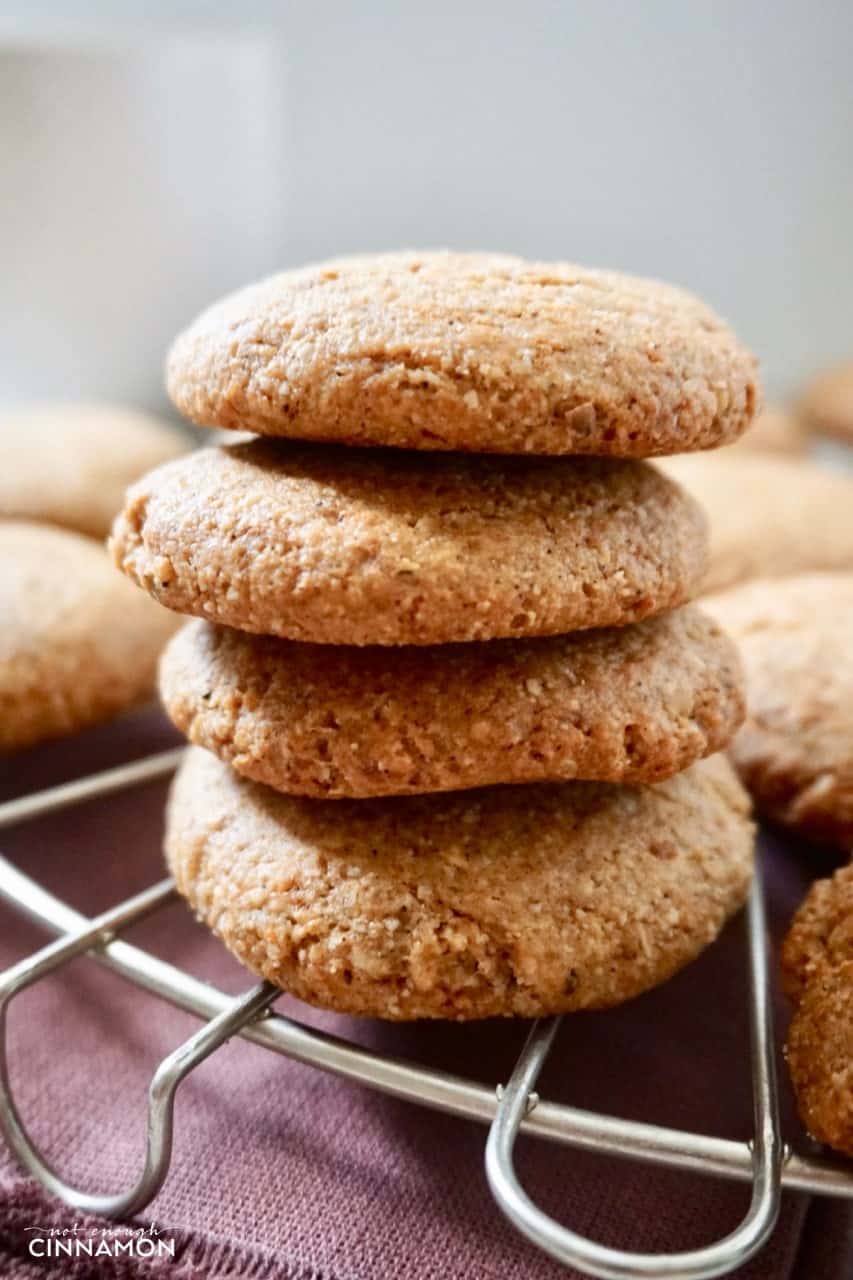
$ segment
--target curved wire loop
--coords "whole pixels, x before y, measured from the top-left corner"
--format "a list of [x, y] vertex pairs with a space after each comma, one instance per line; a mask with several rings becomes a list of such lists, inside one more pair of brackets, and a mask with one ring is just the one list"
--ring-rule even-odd
[[148, 1089], [147, 1138], [144, 1165], [140, 1176], [130, 1189], [112, 1195], [85, 1192], [64, 1181], [33, 1142], [19, 1114], [9, 1078], [7, 1047], [7, 1011], [15, 996], [78, 955], [105, 946], [116, 932], [156, 908], [174, 892], [173, 881], [165, 880], [92, 921], [83, 928], [65, 936], [8, 970], [0, 981], [0, 1129], [21, 1163], [48, 1191], [76, 1209], [110, 1218], [126, 1218], [143, 1209], [157, 1194], [167, 1175], [172, 1153], [175, 1092], [191, 1070], [246, 1025], [261, 1016], [280, 992], [269, 984], [262, 983], [232, 1003], [159, 1063]]
[[561, 1021], [558, 1017], [539, 1021], [533, 1027], [508, 1085], [499, 1091], [498, 1108], [488, 1136], [485, 1159], [488, 1182], [498, 1206], [519, 1232], [562, 1264], [603, 1280], [626, 1280], [639, 1277], [677, 1277], [681, 1280], [706, 1280], [726, 1274], [745, 1263], [769, 1240], [779, 1213], [783, 1148], [780, 1136], [771, 1013], [768, 997], [765, 916], [761, 885], [757, 872], [749, 897], [746, 918], [751, 993], [750, 1022], [754, 1132], [752, 1144], [752, 1194], [749, 1209], [739, 1225], [727, 1236], [707, 1246], [678, 1253], [661, 1254], [635, 1253], [601, 1245], [569, 1229], [545, 1214], [525, 1192], [516, 1174], [513, 1161], [514, 1146], [525, 1114], [536, 1104], [535, 1085]]

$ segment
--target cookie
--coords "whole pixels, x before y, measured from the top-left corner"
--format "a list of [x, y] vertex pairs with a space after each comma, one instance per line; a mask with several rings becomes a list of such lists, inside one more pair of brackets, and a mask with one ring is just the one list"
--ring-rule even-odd
[[125, 488], [149, 469], [186, 451], [187, 443], [180, 433], [152, 416], [129, 408], [110, 405], [54, 405], [8, 411], [0, 418], [0, 517], [29, 519], [61, 525], [97, 538], [104, 538], [122, 504]]
[[816, 881], [798, 912], [783, 946], [782, 965], [786, 989], [796, 1005], [788, 1034], [785, 1053], [802, 1120], [813, 1138], [853, 1157], [853, 866], [847, 865], [830, 879]]
[[814, 378], [802, 394], [799, 405], [800, 411], [813, 430], [818, 433], [834, 437], [846, 443], [853, 444], [853, 363], [848, 363], [825, 371]]
[[575, 778], [645, 783], [663, 779], [727, 745], [743, 716], [741, 672], [734, 646], [712, 621], [690, 606], [627, 627], [548, 638], [431, 647], [361, 648], [315, 645], [251, 635], [193, 620], [171, 642], [160, 663], [160, 691], [167, 713], [191, 741], [214, 752], [244, 775], [284, 792], [319, 797], [362, 797], [443, 791], [494, 784]]
[[804, 455], [808, 448], [808, 433], [800, 418], [793, 413], [778, 407], [765, 407], [758, 415], [744, 435], [731, 446], [741, 452], [755, 452], [797, 457]]
[[752, 868], [753, 834], [746, 797], [724, 757], [715, 756], [664, 782], [646, 788], [582, 782], [493, 788], [434, 796], [352, 801], [324, 801], [289, 797], [241, 778], [213, 755], [192, 747], [173, 785], [167, 816], [166, 854], [179, 888], [199, 916], [247, 967], [308, 1002], [343, 1012], [393, 1019], [534, 1016], [615, 1005], [668, 978], [709, 944], [746, 895]]
[[158, 653], [175, 626], [175, 617], [145, 598], [118, 574], [100, 545], [72, 532], [30, 522], [0, 521], [0, 750], [6, 751], [72, 732], [116, 714], [153, 692]]
[[734, 762], [760, 813], [819, 841], [853, 848], [853, 632], [853, 577], [853, 573], [802, 575], [781, 581], [757, 581], [704, 601], [707, 608], [738, 643], [746, 672], [748, 711], [746, 721], [730, 748]]
[[713, 312], [689, 293], [657, 282], [560, 263], [536, 263], [509, 256], [444, 252], [404, 252], [342, 259], [279, 274], [232, 295], [207, 310], [175, 341], [168, 360], [168, 390], [180, 411], [200, 425], [251, 430], [264, 435], [431, 450], [553, 454], [589, 454], [639, 457], [708, 448], [736, 439], [751, 418], [759, 396], [755, 360]]
[[544, 634], [630, 622], [685, 601], [693, 592], [704, 570], [704, 520], [698, 508], [646, 463], [589, 459], [476, 459], [463, 456], [364, 450], [257, 440], [247, 445], [201, 451], [159, 469], [131, 488], [111, 541], [116, 564], [167, 607], [244, 630], [330, 644], [426, 644]]
[[816, 880], [795, 915], [782, 947], [782, 977], [785, 991], [794, 1004], [800, 1003], [814, 975], [820, 976], [853, 961], [853, 864], [849, 864], [836, 871], [832, 877]]
[[853, 477], [829, 471], [807, 461], [755, 455], [733, 450], [718, 454], [668, 459], [657, 465], [704, 506], [710, 524], [710, 552], [707, 572], [702, 587], [704, 593], [720, 591], [750, 579], [785, 577], [809, 571], [853, 569]]

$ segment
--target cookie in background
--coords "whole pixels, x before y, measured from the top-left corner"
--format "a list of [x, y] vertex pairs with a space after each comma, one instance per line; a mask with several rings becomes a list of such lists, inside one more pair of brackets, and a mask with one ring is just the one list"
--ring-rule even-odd
[[121, 504], [126, 487], [147, 470], [186, 451], [190, 442], [183, 433], [166, 422], [132, 407], [106, 404], [57, 404], [10, 408], [0, 414], [0, 517], [36, 520], [69, 528], [98, 539], [105, 537]]
[[809, 432], [801, 419], [795, 412], [777, 405], [764, 407], [745, 433], [731, 445], [725, 446], [727, 450], [736, 449], [738, 453], [766, 453], [789, 457], [801, 457], [807, 453], [809, 444]]
[[783, 578], [810, 571], [853, 570], [853, 475], [827, 469], [807, 458], [789, 458], [748, 451], [738, 448], [718, 453], [685, 455], [656, 461], [655, 465], [692, 495], [705, 510], [710, 525], [710, 553], [701, 594], [717, 592], [756, 578]]
[[45, 524], [0, 519], [0, 751], [10, 751], [77, 731], [118, 714], [152, 694], [158, 654], [178, 620], [134, 589], [113, 567], [104, 549], [90, 538]]
[[806, 385], [799, 399], [799, 413], [812, 432], [818, 436], [828, 437], [848, 446], [853, 446], [853, 360], [844, 364], [829, 368], [818, 374]]
[[853, 848], [853, 609], [853, 572], [798, 575], [781, 581], [757, 581], [703, 601], [703, 605], [738, 644], [745, 670], [747, 687], [747, 718], [728, 751], [760, 814], [812, 840], [848, 850]]
[[846, 865], [829, 878], [816, 881], [796, 915], [782, 948], [782, 982], [795, 1007], [784, 1052], [802, 1121], [812, 1137], [849, 1156], [853, 1156], [853, 954], [853, 865]]

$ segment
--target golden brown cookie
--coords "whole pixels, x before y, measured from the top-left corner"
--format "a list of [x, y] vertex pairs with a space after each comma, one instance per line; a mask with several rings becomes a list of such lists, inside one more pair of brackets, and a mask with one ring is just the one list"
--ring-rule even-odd
[[803, 1124], [815, 1139], [853, 1157], [853, 866], [847, 865], [830, 879], [816, 881], [795, 917], [783, 948], [782, 963], [786, 989], [796, 1006], [789, 1030], [785, 1053]]
[[826, 370], [814, 378], [805, 389], [800, 400], [800, 411], [813, 430], [818, 433], [834, 437], [849, 444], [853, 444], [853, 362]]
[[707, 946], [744, 899], [751, 875], [753, 838], [746, 797], [724, 757], [715, 756], [651, 788], [582, 783], [502, 787], [434, 796], [335, 802], [289, 797], [243, 779], [210, 753], [192, 748], [178, 772], [168, 808], [166, 852], [180, 892], [243, 964], [305, 1001], [341, 1011], [393, 1019], [534, 1016], [617, 1004], [668, 978]]
[[5, 411], [0, 419], [0, 516], [38, 520], [67, 527], [97, 538], [104, 538], [122, 504], [125, 487], [151, 468], [185, 452], [188, 442], [179, 432], [152, 416], [130, 408], [111, 405], [56, 404]]
[[810, 575], [749, 583], [703, 602], [711, 613], [737, 642], [745, 665], [748, 709], [746, 721], [731, 746], [731, 756], [760, 813], [820, 841], [853, 848], [853, 574], [847, 573]]
[[814, 570], [853, 569], [853, 477], [829, 471], [809, 461], [759, 455], [734, 450], [712, 455], [672, 458], [656, 464], [705, 507], [710, 527], [710, 555], [702, 593], [719, 591], [754, 578], [780, 578]]
[[775, 406], [769, 406], [762, 410], [745, 433], [731, 447], [741, 452], [767, 453], [789, 457], [798, 457], [807, 453], [809, 436], [800, 418], [794, 413]]
[[232, 295], [207, 310], [175, 342], [168, 360], [168, 389], [180, 411], [200, 425], [252, 430], [264, 435], [433, 450], [555, 454], [591, 454], [640, 457], [712, 447], [735, 439], [749, 423], [759, 395], [755, 360], [711, 310], [685, 291], [656, 282], [562, 263], [538, 263], [501, 255], [442, 252], [404, 252], [342, 259], [279, 274]]
[[832, 877], [815, 880], [796, 914], [782, 948], [782, 974], [785, 991], [795, 1004], [799, 1003], [813, 975], [825, 973], [853, 960], [853, 865], [848, 864], [836, 871]]
[[630, 622], [682, 602], [693, 593], [705, 566], [704, 520], [697, 506], [648, 464], [592, 459], [476, 459], [464, 456], [365, 450], [258, 440], [248, 445], [203, 450], [159, 469], [131, 488], [111, 541], [116, 564], [167, 607], [249, 631], [330, 644], [426, 644], [543, 634]]
[[100, 545], [72, 532], [28, 522], [0, 520], [0, 751], [20, 748], [48, 738], [66, 734], [110, 717], [153, 692], [157, 656], [177, 620], [140, 594], [118, 574]]
[[728, 744], [743, 716], [741, 673], [734, 646], [712, 621], [690, 606], [627, 627], [548, 638], [429, 647], [337, 647], [255, 636], [193, 620], [173, 639], [160, 662], [160, 691], [167, 713], [191, 741], [214, 752], [244, 775], [288, 793], [334, 798], [433, 792], [504, 783], [572, 779], [638, 782], [659, 781]]

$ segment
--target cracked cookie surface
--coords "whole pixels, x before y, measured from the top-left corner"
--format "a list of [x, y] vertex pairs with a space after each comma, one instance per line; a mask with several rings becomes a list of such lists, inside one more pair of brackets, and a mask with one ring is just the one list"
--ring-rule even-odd
[[743, 903], [752, 873], [753, 833], [747, 798], [724, 756], [715, 755], [667, 781], [646, 788], [582, 782], [492, 788], [435, 796], [353, 801], [322, 801], [289, 797], [244, 779], [208, 752], [191, 747], [174, 782], [168, 809], [165, 855], [179, 887], [197, 914], [247, 967], [310, 1003], [345, 1012], [393, 1019], [531, 1016], [615, 1005], [668, 978], [714, 940], [727, 918]]
[[117, 565], [167, 607], [247, 631], [330, 644], [429, 644], [555, 633], [628, 623], [684, 602], [693, 594], [705, 564], [705, 521], [698, 505], [650, 465], [630, 460], [484, 458], [256, 440], [249, 444], [200, 450], [152, 472], [128, 491], [125, 508], [114, 527], [111, 548]]
[[743, 716], [741, 668], [732, 642], [698, 609], [687, 606], [630, 626], [549, 638], [428, 647], [345, 647], [307, 644], [243, 633], [194, 620], [173, 639], [160, 663], [160, 692], [167, 713], [191, 741], [216, 753], [244, 775], [284, 792], [322, 797], [358, 797], [441, 791], [495, 784], [579, 778], [629, 782], [656, 782], [727, 745]]
[[563, 263], [536, 263], [505, 255], [444, 252], [403, 252], [342, 259], [279, 274], [235, 293], [205, 311], [172, 345], [167, 372], [170, 393], [180, 412], [201, 425], [248, 430], [266, 435], [432, 450], [643, 457], [713, 447], [736, 439], [750, 421], [759, 398], [756, 361], [712, 310], [686, 291], [657, 282]]

